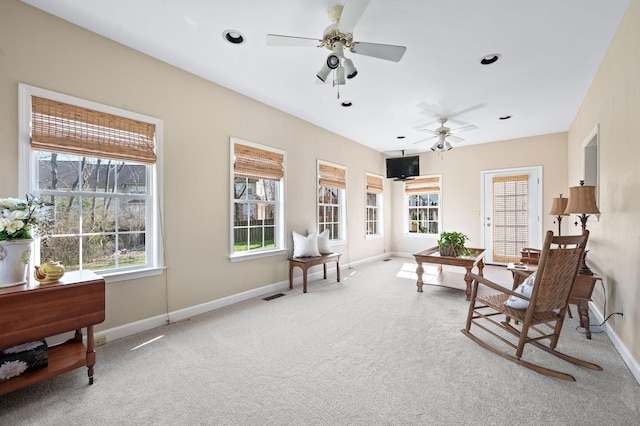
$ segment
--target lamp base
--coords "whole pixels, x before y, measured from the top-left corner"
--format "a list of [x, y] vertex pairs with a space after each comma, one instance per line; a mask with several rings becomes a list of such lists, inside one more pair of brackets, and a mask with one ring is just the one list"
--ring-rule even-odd
[[585, 250], [579, 270], [579, 273], [585, 275], [593, 275], [593, 273], [587, 265], [586, 262], [586, 258], [588, 251], [589, 250]]

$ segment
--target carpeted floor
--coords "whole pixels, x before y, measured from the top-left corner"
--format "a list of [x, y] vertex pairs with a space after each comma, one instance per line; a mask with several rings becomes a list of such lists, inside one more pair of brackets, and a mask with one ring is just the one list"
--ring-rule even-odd
[[[327, 280], [311, 282], [305, 295], [300, 285], [269, 301], [254, 299], [98, 347], [94, 386], [88, 386], [84, 368], [0, 397], [0, 425], [422, 425], [511, 424], [604, 425], [637, 425], [640, 418], [640, 387], [604, 333], [595, 333], [590, 341], [577, 328], [577, 319], [567, 319], [558, 349], [601, 365], [604, 372], [587, 370], [561, 361], [541, 351], [531, 353], [533, 359], [576, 376], [577, 382], [567, 382], [543, 376], [501, 358], [475, 344], [461, 333], [468, 305], [462, 291], [426, 285], [423, 293], [416, 293], [414, 264], [410, 259], [394, 258], [343, 270], [341, 283], [336, 283], [332, 272]], [[503, 268], [487, 267], [484, 275], [508, 283], [509, 274]], [[463, 279], [461, 274], [446, 274], [445, 279]]]

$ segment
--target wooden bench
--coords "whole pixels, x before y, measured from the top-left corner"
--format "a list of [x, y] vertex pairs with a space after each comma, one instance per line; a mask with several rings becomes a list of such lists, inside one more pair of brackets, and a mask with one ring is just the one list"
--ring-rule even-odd
[[322, 264], [324, 269], [324, 279], [327, 279], [327, 269], [326, 264], [333, 261], [336, 261], [337, 277], [337, 282], [340, 282], [340, 271], [339, 260], [342, 253], [332, 253], [311, 257], [307, 257], [289, 258], [289, 288], [293, 289], [293, 270], [296, 266], [301, 268], [303, 276], [303, 292], [307, 293], [307, 272], [310, 267]]

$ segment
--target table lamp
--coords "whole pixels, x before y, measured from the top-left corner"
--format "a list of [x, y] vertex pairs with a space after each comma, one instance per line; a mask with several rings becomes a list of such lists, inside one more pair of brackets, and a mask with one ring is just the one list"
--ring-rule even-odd
[[567, 206], [568, 200], [567, 198], [563, 198], [561, 193], [559, 198], [553, 198], [553, 202], [549, 214], [556, 216], [556, 221], [553, 222], [558, 224], [558, 235], [561, 236], [561, 226], [562, 216], [568, 216], [568, 213], [564, 213]]
[[[586, 228], [587, 220], [591, 214], [600, 214], [595, 199], [595, 186], [584, 186], [584, 180], [580, 180], [580, 186], [570, 187], [569, 199], [564, 214], [577, 214], [582, 226], [583, 232]], [[587, 251], [585, 251], [579, 273], [583, 274], [594, 275], [586, 264], [586, 259]], [[578, 223], [576, 220], [575, 224], [577, 227]]]

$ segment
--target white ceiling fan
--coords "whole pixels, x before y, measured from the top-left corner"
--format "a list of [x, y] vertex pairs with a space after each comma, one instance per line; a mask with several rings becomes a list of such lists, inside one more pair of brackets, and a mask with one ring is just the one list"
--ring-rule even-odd
[[420, 131], [428, 132], [432, 134], [430, 137], [416, 142], [414, 144], [421, 143], [436, 138], [436, 140], [430, 149], [433, 151], [437, 151], [441, 152], [451, 150], [452, 148], [450, 141], [455, 142], [461, 142], [465, 140], [453, 134], [477, 129], [477, 126], [471, 124], [453, 130], [445, 126], [445, 125], [448, 120], [447, 118], [439, 118], [441, 126], [434, 130], [424, 129], [420, 129]]
[[406, 50], [405, 46], [361, 42], [353, 40], [353, 29], [371, 0], [346, 0], [344, 6], [336, 5], [330, 8], [328, 12], [330, 19], [333, 23], [326, 28], [321, 39], [271, 34], [266, 35], [267, 46], [308, 46], [325, 47], [331, 51], [322, 67], [316, 75], [318, 84], [327, 82], [330, 72], [335, 71], [333, 78], [333, 86], [346, 84], [345, 78], [350, 79], [356, 76], [358, 72], [352, 61], [344, 56], [344, 50], [354, 53], [391, 61], [399, 62]]

